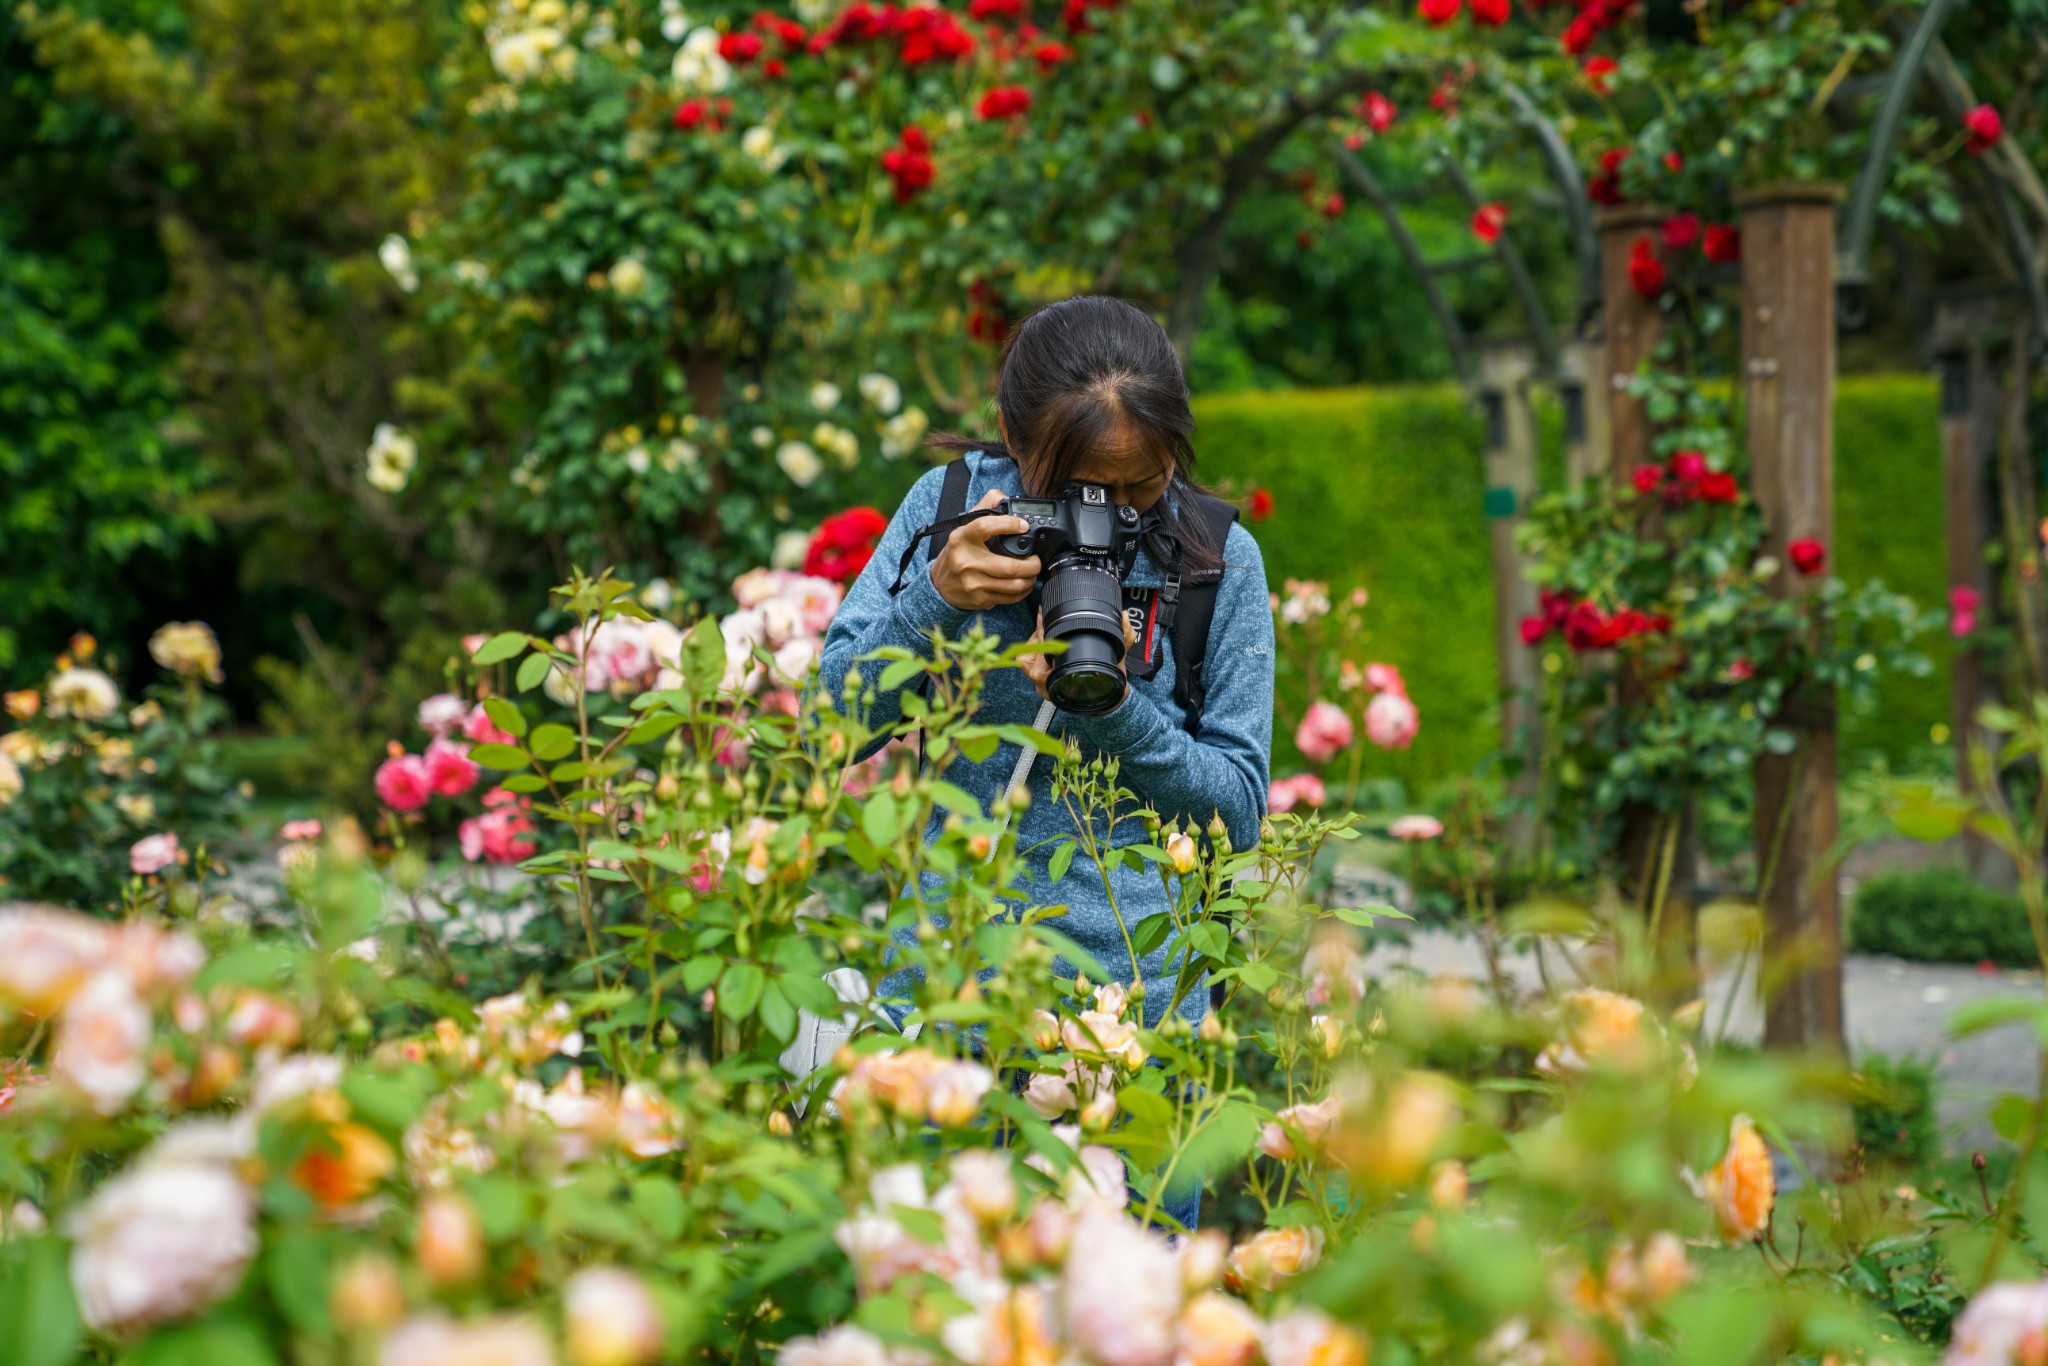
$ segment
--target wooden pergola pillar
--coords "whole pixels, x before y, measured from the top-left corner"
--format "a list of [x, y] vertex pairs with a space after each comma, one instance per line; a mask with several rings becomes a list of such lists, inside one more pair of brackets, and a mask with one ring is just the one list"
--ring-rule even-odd
[[[1839, 186], [1787, 184], [1738, 195], [1743, 245], [1741, 342], [1753, 489], [1766, 521], [1766, 549], [1780, 565], [1770, 585], [1781, 596], [1814, 593], [1821, 577], [1796, 572], [1788, 547], [1806, 539], [1833, 551], [1833, 408], [1835, 381], [1834, 245]], [[1807, 682], [1793, 691], [1776, 722], [1796, 736], [1791, 753], [1761, 755], [1754, 765], [1757, 853], [1764, 924], [1765, 1044], [1842, 1050], [1840, 906], [1836, 876], [1827, 859], [1838, 834], [1836, 726], [1832, 691]]]
[[1538, 588], [1524, 575], [1525, 558], [1515, 545], [1515, 534], [1537, 489], [1537, 439], [1531, 389], [1534, 367], [1531, 347], [1524, 341], [1486, 343], [1478, 350], [1479, 398], [1486, 425], [1485, 514], [1488, 520], [1495, 605], [1496, 645], [1503, 748], [1523, 761], [1508, 783], [1509, 811], [1503, 834], [1510, 856], [1522, 861], [1534, 854], [1537, 829], [1534, 803], [1540, 742], [1540, 677], [1537, 652], [1521, 642], [1520, 621], [1538, 611]]
[[[2001, 296], [1941, 300], [1936, 307], [1934, 337], [1941, 388], [1941, 431], [1947, 584], [1970, 587], [1979, 594], [1979, 632], [1989, 626], [1997, 614], [1997, 584], [1984, 552], [1999, 528], [1997, 448], [2000, 413], [1999, 381], [1991, 351], [1992, 341], [2008, 330], [2010, 310]], [[1951, 660], [1950, 727], [1956, 758], [1958, 787], [1967, 794], [1975, 786], [1969, 748], [1989, 738], [1976, 725], [1976, 712], [1998, 691], [1987, 675], [1973, 635], [1954, 642]], [[1978, 880], [2010, 882], [2014, 870], [1982, 837], [1966, 830], [1962, 837], [1966, 868]]]
[[1628, 264], [1639, 240], [1656, 243], [1656, 230], [1669, 211], [1655, 205], [1628, 205], [1603, 210], [1596, 219], [1601, 253], [1602, 305], [1609, 469], [1624, 479], [1639, 465], [1650, 461], [1653, 426], [1641, 402], [1626, 393], [1627, 385], [1641, 361], [1653, 355], [1665, 332], [1665, 321], [1656, 300], [1643, 297], [1633, 286]]
[[1564, 418], [1565, 473], [1568, 486], [1577, 486], [1592, 474], [1612, 469], [1610, 415], [1612, 388], [1604, 343], [1575, 338], [1560, 346], [1560, 371], [1557, 387]]

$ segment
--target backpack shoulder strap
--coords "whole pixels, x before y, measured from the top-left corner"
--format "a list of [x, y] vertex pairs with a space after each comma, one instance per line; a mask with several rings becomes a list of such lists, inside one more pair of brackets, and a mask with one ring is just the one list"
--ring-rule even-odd
[[[1219, 571], [1181, 586], [1172, 627], [1175, 670], [1174, 694], [1185, 715], [1185, 727], [1191, 735], [1198, 732], [1207, 691], [1205, 673], [1209, 635], [1222, 575]], [[1227, 543], [1229, 529], [1240, 513], [1236, 506], [1220, 499], [1203, 496], [1197, 499], [1196, 510], [1218, 551]]]
[[[935, 525], [959, 518], [966, 512], [971, 472], [967, 457], [964, 453], [945, 466]], [[927, 542], [927, 561], [937, 561], [953, 529], [949, 526], [944, 532], [934, 532]]]

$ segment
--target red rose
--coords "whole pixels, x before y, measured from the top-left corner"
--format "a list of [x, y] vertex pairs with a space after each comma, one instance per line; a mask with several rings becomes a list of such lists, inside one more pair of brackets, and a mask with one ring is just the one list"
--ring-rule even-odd
[[1824, 571], [1826, 563], [1826, 548], [1820, 541], [1810, 538], [1793, 540], [1788, 547], [1788, 553], [1796, 571], [1803, 576], [1814, 576]]
[[1264, 487], [1256, 487], [1251, 491], [1248, 501], [1248, 512], [1252, 521], [1257, 522], [1265, 520], [1272, 514], [1275, 504], [1274, 496]]
[[1497, 202], [1483, 205], [1474, 211], [1470, 223], [1472, 234], [1484, 243], [1495, 244], [1501, 236], [1508, 214], [1506, 206]]
[[1316, 240], [1314, 234], [1306, 229], [1298, 229], [1294, 236], [1295, 243], [1300, 250], [1306, 251], [1313, 248]]
[[1633, 486], [1638, 493], [1646, 495], [1654, 493], [1662, 481], [1663, 471], [1656, 465], [1638, 465], [1631, 475]]
[[1344, 143], [1347, 149], [1356, 152], [1365, 145], [1366, 137], [1364, 133], [1355, 131], [1345, 135]]
[[1674, 454], [1669, 463], [1669, 471], [1674, 478], [1689, 483], [1702, 477], [1708, 471], [1703, 454], [1696, 450], [1684, 450]]
[[1523, 617], [1519, 624], [1519, 632], [1522, 642], [1527, 646], [1535, 646], [1544, 640], [1550, 633], [1551, 625], [1542, 615]]
[[1650, 300], [1658, 298], [1665, 286], [1666, 270], [1663, 262], [1657, 256], [1648, 235], [1637, 237], [1631, 248], [1628, 269], [1631, 285], [1641, 297]]
[[1322, 206], [1321, 213], [1327, 218], [1335, 219], [1341, 215], [1345, 207], [1345, 200], [1341, 193], [1331, 192], [1326, 198]]
[[1383, 134], [1394, 122], [1398, 113], [1397, 107], [1380, 92], [1372, 90], [1364, 96], [1359, 107], [1359, 114], [1375, 134]]
[[1061, 62], [1071, 59], [1073, 50], [1067, 45], [1057, 41], [1049, 40], [1038, 44], [1031, 52], [1040, 68], [1042, 74], [1048, 74]]
[[804, 573], [847, 584], [858, 575], [872, 557], [876, 545], [887, 527], [887, 519], [875, 508], [863, 506], [851, 508], [826, 519], [807, 547]]
[[1618, 64], [1611, 58], [1603, 56], [1595, 56], [1585, 60], [1582, 65], [1582, 70], [1595, 94], [1605, 96], [1611, 92], [1612, 80]]
[[2003, 132], [2002, 119], [1996, 107], [1986, 104], [1974, 107], [1964, 116], [1963, 125], [1968, 137], [1967, 149], [1971, 155], [1979, 155], [2002, 140]]
[[1492, 27], [1500, 27], [1507, 22], [1511, 14], [1511, 0], [1471, 0], [1471, 13], [1475, 24]]
[[968, 9], [970, 17], [978, 20], [1001, 19], [1005, 18], [1014, 19], [1021, 15], [1023, 7], [1022, 0], [971, 0]]
[[1449, 117], [1454, 116], [1457, 111], [1458, 82], [1453, 74], [1448, 72], [1443, 75], [1429, 99], [1431, 107]]
[[933, 178], [933, 166], [928, 152], [929, 140], [921, 128], [913, 125], [902, 130], [899, 145], [884, 152], [881, 159], [884, 170], [893, 180], [897, 202], [908, 202], [916, 193], [929, 185]]
[[1605, 613], [1591, 602], [1579, 602], [1573, 606], [1563, 622], [1563, 629], [1567, 645], [1577, 651], [1602, 648], [1613, 642], [1609, 639], [1610, 623]]
[[752, 62], [762, 51], [762, 43], [758, 36], [751, 33], [728, 33], [721, 36], [719, 43], [719, 55], [728, 62], [737, 65], [743, 65]]
[[1739, 682], [1749, 680], [1755, 676], [1755, 666], [1745, 658], [1738, 658], [1729, 664], [1725, 676], [1730, 682]]
[[1539, 601], [1545, 621], [1553, 628], [1562, 628], [1575, 604], [1574, 600], [1569, 593], [1547, 589], [1539, 591]]
[[1418, 15], [1432, 26], [1441, 26], [1448, 23], [1457, 16], [1463, 6], [1463, 0], [1418, 0]]
[[1599, 31], [1585, 13], [1581, 13], [1570, 22], [1564, 31], [1561, 41], [1566, 52], [1575, 57], [1583, 55], [1596, 39]]
[[976, 40], [949, 11], [926, 6], [910, 6], [901, 11], [895, 18], [895, 30], [902, 39], [902, 57], [906, 64], [917, 65], [966, 56], [974, 50]]
[[786, 66], [783, 60], [779, 58], [772, 58], [764, 61], [762, 69], [765, 76], [772, 79], [778, 79], [784, 76], [786, 72]]
[[1027, 112], [1032, 101], [1032, 94], [1030, 89], [1020, 86], [994, 88], [983, 95], [978, 105], [977, 112], [980, 118], [987, 120], [1018, 117]]
[[1693, 489], [1693, 496], [1700, 501], [1733, 504], [1739, 500], [1739, 486], [1731, 474], [1724, 472], [1710, 472], [1701, 477]]
[[1670, 216], [1661, 224], [1661, 233], [1664, 249], [1668, 253], [1679, 253], [1690, 249], [1699, 241], [1701, 233], [1701, 220], [1697, 213], [1685, 212]]
[[688, 130], [696, 128], [704, 122], [708, 113], [708, 105], [704, 99], [690, 99], [679, 104], [674, 112], [672, 121], [675, 128]]
[[1604, 153], [1600, 160], [1600, 168], [1588, 181], [1588, 198], [1593, 202], [1614, 207], [1625, 202], [1620, 186], [1620, 167], [1632, 153], [1628, 148], [1616, 148]]
[[1703, 254], [1708, 261], [1718, 264], [1729, 264], [1739, 261], [1741, 256], [1741, 242], [1739, 229], [1731, 225], [1715, 224], [1706, 226], [1703, 232], [1701, 245]]

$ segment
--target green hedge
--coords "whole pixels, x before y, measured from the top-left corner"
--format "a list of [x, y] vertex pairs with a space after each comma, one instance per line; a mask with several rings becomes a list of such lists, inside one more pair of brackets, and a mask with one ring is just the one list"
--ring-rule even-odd
[[[1286, 576], [1328, 580], [1336, 592], [1363, 583], [1374, 596], [1368, 654], [1400, 665], [1423, 715], [1423, 731], [1411, 752], [1386, 756], [1374, 771], [1420, 788], [1469, 772], [1498, 742], [1490, 560], [1483, 506], [1483, 431], [1478, 415], [1455, 386], [1244, 393], [1204, 398], [1195, 403], [1203, 477], [1271, 491], [1276, 511], [1255, 527], [1275, 590]], [[1852, 377], [1841, 382], [1837, 407], [1837, 565], [1853, 581], [1875, 576], [1931, 606], [1944, 598], [1937, 390], [1933, 379], [1911, 374]], [[1847, 720], [1843, 739], [1850, 764], [1880, 754], [1896, 768], [1926, 748], [1930, 727], [1946, 718], [1946, 641], [1934, 641], [1937, 670], [1931, 678], [1890, 681], [1875, 715]], [[1542, 469], [1549, 480], [1561, 469], [1561, 428], [1554, 403], [1538, 405]]]
[[1961, 868], [1939, 866], [1878, 875], [1859, 885], [1853, 898], [1847, 929], [1853, 948], [1914, 960], [1971, 964], [1987, 961], [2014, 967], [2032, 967], [2038, 963], [2023, 904], [2018, 894], [1980, 885]]

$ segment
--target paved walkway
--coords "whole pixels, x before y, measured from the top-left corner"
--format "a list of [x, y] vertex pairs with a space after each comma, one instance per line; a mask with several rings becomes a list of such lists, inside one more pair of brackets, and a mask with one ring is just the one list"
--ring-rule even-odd
[[[1878, 955], [1850, 954], [1844, 965], [1845, 1026], [1853, 1058], [1874, 1052], [1894, 1056], [1914, 1054], [1936, 1060], [1944, 1144], [1954, 1151], [1966, 1151], [1996, 1141], [1983, 1117], [1990, 1104], [2006, 1092], [2034, 1093], [2040, 1062], [2040, 1045], [2025, 1024], [2003, 1026], [1958, 1042], [1949, 1037], [1949, 1021], [1955, 1009], [1969, 1002], [2000, 996], [2042, 996], [2043, 986], [2039, 972], [2007, 970], [1984, 973], [1972, 967], [1918, 963]], [[1451, 973], [1484, 978], [1483, 960], [1472, 937], [1449, 930], [1415, 930], [1407, 947], [1383, 946], [1371, 955], [1375, 971], [1384, 973], [1406, 965], [1424, 973]], [[1761, 1015], [1754, 1001], [1754, 972], [1746, 972], [1729, 1021], [1728, 1038], [1753, 1042], [1761, 1036]], [[1706, 990], [1708, 1030], [1717, 1028], [1734, 982], [1726, 971], [1709, 977]], [[1504, 963], [1518, 985], [1534, 991], [1541, 985], [1534, 957], [1521, 954]]]

